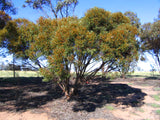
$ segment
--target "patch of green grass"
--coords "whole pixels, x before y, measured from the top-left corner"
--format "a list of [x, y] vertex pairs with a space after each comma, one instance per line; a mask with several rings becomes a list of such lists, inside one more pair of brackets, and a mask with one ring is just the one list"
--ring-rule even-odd
[[155, 103], [149, 103], [151, 104], [147, 104], [154, 108], [160, 108], [160, 105]]
[[160, 95], [159, 94], [157, 95], [153, 95], [154, 100], [159, 101], [160, 101]]
[[109, 110], [114, 110], [114, 107], [110, 105], [108, 105], [105, 107]]
[[160, 110], [156, 110], [156, 114], [160, 115]]
[[133, 85], [133, 83], [128, 83], [128, 85]]
[[154, 91], [160, 91], [160, 87], [157, 87], [152, 89], [156, 90]]

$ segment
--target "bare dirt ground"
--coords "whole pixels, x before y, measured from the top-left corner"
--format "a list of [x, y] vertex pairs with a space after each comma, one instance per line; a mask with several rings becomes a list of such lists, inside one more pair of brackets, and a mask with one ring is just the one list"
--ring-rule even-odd
[[67, 101], [64, 99], [62, 91], [55, 85], [51, 83], [45, 83], [41, 82], [41, 78], [17, 78], [16, 80], [0, 78], [0, 120], [160, 120], [160, 80], [152, 78], [134, 78], [109, 80], [102, 78], [98, 78], [81, 87], [79, 90], [79, 95], [72, 98], [71, 100]]

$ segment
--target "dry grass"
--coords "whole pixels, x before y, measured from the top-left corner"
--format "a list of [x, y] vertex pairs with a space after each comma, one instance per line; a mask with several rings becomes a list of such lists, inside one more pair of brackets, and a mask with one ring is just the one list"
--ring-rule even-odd
[[[40, 73], [38, 72], [40, 71], [16, 71], [16, 77], [41, 77]], [[0, 77], [13, 77], [13, 71], [0, 71]]]

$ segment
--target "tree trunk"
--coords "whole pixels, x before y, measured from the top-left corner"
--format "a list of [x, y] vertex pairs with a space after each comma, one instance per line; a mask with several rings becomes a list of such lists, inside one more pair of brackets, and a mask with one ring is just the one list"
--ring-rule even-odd
[[15, 58], [13, 53], [13, 76], [15, 79]]
[[67, 78], [64, 83], [63, 85], [62, 83], [60, 84], [61, 83], [58, 84], [63, 91], [63, 92], [65, 95], [65, 99], [69, 100], [72, 96], [74, 96], [78, 94], [78, 90], [80, 85], [80, 79], [78, 76], [75, 81], [75, 83], [71, 84], [70, 82], [69, 84], [70, 78]]
[[159, 67], [160, 67], [160, 61], [158, 53], [156, 55]]
[[126, 75], [125, 77], [125, 73], [122, 73], [122, 78], [125, 79]]
[[80, 79], [81, 78], [77, 77], [75, 82], [70, 88], [70, 97], [71, 97], [78, 94], [78, 90], [80, 83], [79, 84], [80, 80]]
[[102, 68], [102, 77], [106, 76], [105, 75], [104, 65]]

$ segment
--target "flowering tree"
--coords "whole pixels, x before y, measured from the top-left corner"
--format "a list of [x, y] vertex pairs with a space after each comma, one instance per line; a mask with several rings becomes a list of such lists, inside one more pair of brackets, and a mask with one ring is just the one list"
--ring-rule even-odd
[[[72, 95], [77, 94], [78, 87], [82, 84], [87, 80], [93, 78], [103, 67], [106, 72], [117, 68], [117, 65], [121, 63], [125, 60], [131, 61], [137, 53], [137, 44], [135, 36], [137, 33], [137, 28], [131, 24], [129, 19], [119, 12], [117, 13], [111, 13], [102, 9], [98, 8], [94, 8], [87, 11], [85, 15], [81, 20], [75, 17], [69, 17], [58, 19], [46, 19], [42, 17], [38, 20], [36, 24], [30, 22], [25, 20], [17, 22], [13, 22], [14, 27], [9, 26], [9, 30], [13, 30], [10, 28], [16, 28], [17, 33], [18, 37], [15, 37], [15, 47], [23, 45], [22, 42], [25, 43], [23, 48], [28, 47], [23, 52], [32, 60], [38, 57], [44, 57], [47, 59], [48, 65], [47, 67], [41, 67], [40, 70], [45, 80], [52, 80], [56, 82], [61, 88], [64, 92], [66, 97], [70, 98]], [[71, 77], [71, 70], [74, 70], [75, 74], [75, 78], [74, 81]], [[93, 68], [90, 66], [94, 64], [101, 63], [100, 65]], [[15, 52], [19, 54], [19, 51]]]
[[[49, 49], [50, 53], [46, 54], [49, 64], [48, 68], [41, 69], [41, 73], [45, 76], [46, 79], [51, 79], [55, 80], [64, 91], [66, 96], [69, 96], [77, 92], [78, 86], [83, 83], [87, 79], [89, 79], [96, 75], [96, 73], [104, 67], [105, 70], [108, 71], [115, 69], [117, 69], [118, 64], [122, 63], [125, 60], [132, 61], [136, 57], [138, 58], [137, 44], [135, 36], [137, 33], [137, 28], [130, 23], [130, 20], [121, 13], [111, 13], [102, 9], [96, 8], [88, 10], [83, 19], [79, 19], [71, 17], [53, 20], [49, 19], [40, 19], [38, 23], [39, 24], [39, 28], [43, 29], [40, 35], [47, 36], [50, 38], [46, 39], [39, 39], [41, 44], [43, 44], [43, 41], [48, 41], [49, 45], [45, 45], [46, 47], [50, 45]], [[76, 77], [73, 85], [70, 84], [72, 80], [71, 77], [71, 70], [74, 70], [76, 74]], [[99, 62], [102, 63], [94, 69], [90, 69], [91, 64]], [[49, 30], [50, 32], [46, 32], [46, 28], [48, 28], [43, 26], [53, 26]], [[47, 50], [43, 47], [45, 52]], [[37, 45], [42, 45], [34, 43]]]

